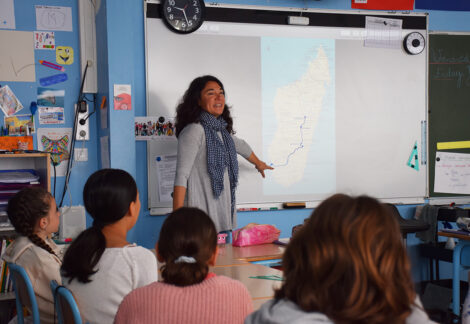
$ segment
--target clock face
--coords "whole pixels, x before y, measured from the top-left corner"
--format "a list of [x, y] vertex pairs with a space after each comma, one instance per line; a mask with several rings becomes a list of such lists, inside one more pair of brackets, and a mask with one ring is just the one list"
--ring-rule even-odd
[[167, 26], [172, 30], [179, 33], [190, 33], [198, 29], [202, 25], [204, 16], [204, 1], [200, 0], [164, 0], [162, 3], [162, 17]]
[[404, 47], [405, 51], [409, 54], [415, 55], [420, 53], [424, 50], [425, 46], [425, 39], [424, 37], [421, 33], [417, 32], [413, 32], [409, 34], [404, 38]]

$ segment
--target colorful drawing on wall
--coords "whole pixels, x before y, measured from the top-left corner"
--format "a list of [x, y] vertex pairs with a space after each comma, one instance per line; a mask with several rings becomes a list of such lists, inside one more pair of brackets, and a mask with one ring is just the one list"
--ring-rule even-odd
[[38, 87], [37, 92], [37, 105], [39, 106], [56, 107], [64, 107], [64, 102], [65, 90], [60, 90], [48, 88]]
[[54, 163], [57, 163], [55, 168], [56, 172], [56, 176], [65, 176], [67, 168], [68, 163], [64, 163], [70, 158], [70, 144], [72, 137], [72, 128], [38, 128], [37, 133], [38, 150], [43, 151], [54, 153], [55, 154], [51, 154], [51, 158]]
[[33, 137], [31, 136], [0, 136], [0, 150], [12, 151], [13, 150], [32, 150], [34, 149], [33, 142]]
[[55, 48], [55, 36], [54, 32], [34, 32], [34, 48], [40, 50], [54, 50]]
[[10, 116], [14, 114], [23, 108], [23, 106], [8, 85], [6, 85], [0, 88], [0, 107], [3, 111], [6, 116]]
[[8, 117], [6, 115], [4, 118], [4, 127], [8, 129], [9, 135], [28, 135], [32, 133], [35, 133], [35, 129], [34, 120], [31, 114], [27, 114], [23, 115], [16, 115]]
[[69, 65], [73, 63], [74, 61], [74, 52], [72, 47], [66, 46], [57, 46], [56, 53], [56, 62], [60, 64]]
[[70, 136], [66, 135], [61, 138], [57, 140], [51, 139], [44, 135], [40, 137], [43, 145], [44, 151], [53, 153], [51, 159], [54, 163], [59, 164], [64, 161], [69, 159], [69, 153], [67, 148], [69, 141], [69, 137]]
[[114, 84], [114, 109], [117, 110], [132, 110], [131, 86], [132, 85], [120, 84]]

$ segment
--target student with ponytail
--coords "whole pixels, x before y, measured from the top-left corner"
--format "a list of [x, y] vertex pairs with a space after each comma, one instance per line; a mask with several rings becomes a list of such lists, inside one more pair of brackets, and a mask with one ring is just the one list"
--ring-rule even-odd
[[135, 290], [125, 297], [119, 308], [114, 324], [175, 323], [207, 323], [242, 323], [253, 307], [250, 295], [245, 287], [239, 282], [224, 276], [217, 276], [209, 271], [209, 266], [214, 266], [218, 250], [217, 245], [217, 234], [215, 226], [210, 217], [200, 209], [194, 208], [182, 207], [171, 213], [165, 221], [162, 227], [156, 248], [159, 261], [164, 263], [160, 271], [164, 282], [156, 282]]
[[3, 256], [4, 261], [17, 264], [23, 267], [31, 280], [36, 297], [40, 315], [41, 323], [54, 323], [54, 306], [53, 297], [50, 288], [50, 281], [55, 280], [60, 283], [60, 268], [62, 256], [60, 248], [50, 238], [51, 234], [58, 231], [60, 214], [53, 196], [43, 188], [31, 187], [22, 190], [9, 200], [7, 211], [10, 220], [19, 236], [8, 246]]
[[134, 289], [148, 284], [157, 280], [158, 270], [155, 256], [151, 251], [127, 242], [126, 237], [127, 233], [136, 223], [140, 209], [140, 201], [136, 184], [132, 176], [123, 170], [113, 169], [102, 169], [91, 175], [85, 185], [83, 195], [84, 204], [87, 211], [93, 219], [93, 225], [78, 236], [65, 253], [62, 269], [63, 284], [72, 291], [76, 299], [83, 317], [88, 323], [112, 324], [119, 305], [124, 297]]

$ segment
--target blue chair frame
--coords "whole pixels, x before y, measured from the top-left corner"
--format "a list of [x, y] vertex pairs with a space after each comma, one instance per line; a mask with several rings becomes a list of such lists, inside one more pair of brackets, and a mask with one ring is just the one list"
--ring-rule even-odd
[[16, 298], [17, 318], [18, 324], [24, 324], [23, 307], [24, 305], [31, 311], [32, 315], [32, 319], [34, 324], [40, 324], [40, 319], [38, 307], [33, 287], [29, 277], [24, 268], [16, 264], [11, 263], [7, 263], [9, 269], [11, 274], [11, 278], [13, 282]]
[[50, 283], [51, 290], [54, 298], [54, 302], [58, 320], [58, 324], [69, 324], [73, 322], [75, 324], [82, 324], [82, 321], [78, 306], [71, 292], [66, 287], [59, 285], [54, 279]]

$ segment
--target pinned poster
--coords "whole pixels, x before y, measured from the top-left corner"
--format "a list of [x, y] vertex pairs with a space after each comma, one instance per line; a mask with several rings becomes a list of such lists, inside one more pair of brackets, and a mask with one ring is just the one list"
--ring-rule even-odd
[[414, 10], [414, 0], [351, 0], [351, 8], [355, 9], [378, 10]]
[[470, 154], [458, 153], [436, 152], [435, 173], [434, 192], [445, 193], [466, 194], [470, 194]]
[[127, 84], [114, 84], [114, 109], [117, 110], [132, 110], [131, 89], [131, 85]]
[[414, 145], [411, 153], [407, 163], [408, 166], [416, 170], [417, 171], [419, 171], [418, 154], [417, 140]]
[[56, 62], [60, 64], [67, 65], [71, 65], [74, 61], [74, 52], [72, 47], [66, 46], [57, 46], [56, 51]]
[[34, 48], [40, 50], [54, 50], [55, 48], [55, 36], [54, 32], [34, 32]]
[[450, 1], [436, 0], [416, 0], [415, 8], [418, 9], [442, 10], [455, 11], [470, 11], [470, 2], [467, 0], [454, 0]]
[[72, 8], [70, 7], [49, 6], [35, 5], [36, 13], [36, 30], [48, 30], [69, 31], [73, 31], [72, 24]]
[[69, 160], [70, 154], [69, 155], [72, 136], [72, 128], [38, 128], [37, 133], [37, 142], [39, 151], [45, 151], [51, 153], [51, 159], [56, 165], [56, 176], [65, 176], [67, 168], [67, 160]]
[[16, 27], [14, 12], [14, 1], [12, 0], [0, 0], [0, 28], [7, 29], [15, 29]]
[[23, 109], [23, 106], [19, 100], [15, 95], [8, 85], [6, 85], [0, 88], [0, 109], [3, 110], [4, 114], [9, 117], [10, 116], [14, 114], [20, 110]]

